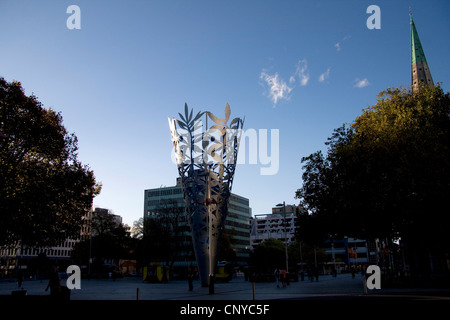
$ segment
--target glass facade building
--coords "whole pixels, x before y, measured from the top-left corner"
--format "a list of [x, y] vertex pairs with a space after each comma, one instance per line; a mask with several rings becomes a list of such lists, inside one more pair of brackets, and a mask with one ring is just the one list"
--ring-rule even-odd
[[[174, 264], [179, 266], [195, 263], [195, 259], [192, 249], [192, 241], [190, 229], [184, 211], [185, 207], [182, 188], [177, 178], [177, 185], [173, 186], [150, 189], [144, 190], [144, 219], [157, 219], [164, 213], [170, 215], [177, 220], [178, 232], [177, 238], [180, 243], [179, 261]], [[241, 265], [246, 264], [249, 258], [250, 246], [251, 210], [249, 206], [249, 199], [235, 194], [231, 193], [229, 200], [227, 217], [225, 221], [225, 227], [226, 233], [232, 235], [232, 247], [236, 254], [236, 264]]]

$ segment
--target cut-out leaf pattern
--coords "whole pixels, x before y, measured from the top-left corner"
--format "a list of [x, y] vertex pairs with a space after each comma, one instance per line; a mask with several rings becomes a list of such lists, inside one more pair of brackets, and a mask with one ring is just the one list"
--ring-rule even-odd
[[[225, 107], [225, 118], [219, 118], [210, 112], [199, 112], [194, 115], [193, 109], [189, 110], [185, 103], [184, 114], [178, 113], [180, 119], [169, 119], [169, 127], [176, 157], [178, 170], [181, 180], [184, 199], [186, 206], [186, 213], [191, 230], [196, 257], [202, 282], [207, 281], [210, 270], [210, 265], [215, 265], [215, 259], [218, 242], [222, 234], [228, 209], [228, 200], [231, 190], [235, 170], [239, 144], [244, 121], [239, 118], [235, 118], [228, 124], [231, 113], [231, 109], [228, 102]], [[203, 124], [208, 123], [208, 119], [212, 121], [212, 126], [203, 130]], [[204, 122], [200, 121], [203, 115], [207, 115]]]

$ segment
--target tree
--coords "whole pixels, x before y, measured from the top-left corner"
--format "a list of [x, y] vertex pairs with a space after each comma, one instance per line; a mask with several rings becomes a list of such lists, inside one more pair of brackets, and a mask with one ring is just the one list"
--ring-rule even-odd
[[[114, 215], [107, 209], [96, 208], [92, 215], [91, 230], [92, 230], [91, 239], [86, 239], [77, 243], [72, 252], [72, 259], [86, 264], [89, 258], [93, 258], [93, 273], [102, 273], [105, 260], [110, 260], [129, 259], [134, 257], [135, 248], [137, 245], [130, 236], [127, 226], [117, 221]], [[91, 257], [88, 256], [90, 252]]]
[[221, 241], [219, 242], [218, 253], [218, 261], [220, 261], [224, 260], [230, 262], [232, 262], [236, 260], [236, 252], [234, 248], [233, 250], [233, 245], [237, 244], [238, 242], [236, 238], [234, 237], [237, 235], [237, 231], [233, 228], [229, 229], [230, 228], [225, 228], [221, 238]]
[[150, 262], [159, 261], [164, 256], [165, 244], [162, 240], [164, 238], [162, 237], [163, 231], [158, 222], [153, 219], [142, 219], [142, 234], [139, 239], [136, 250], [137, 261], [140, 266], [148, 266]]
[[142, 217], [137, 220], [133, 222], [133, 226], [131, 229], [131, 237], [136, 239], [140, 240], [143, 238], [144, 230], [144, 218]]
[[0, 77], [0, 149], [0, 245], [15, 245], [20, 242], [28, 246], [47, 246], [54, 245], [67, 238], [75, 238], [79, 236], [82, 224], [82, 219], [91, 209], [93, 197], [100, 192], [100, 186], [96, 184], [93, 171], [79, 161], [77, 155], [78, 146], [76, 135], [68, 133], [62, 122], [62, 115], [50, 109], [45, 109], [35, 96], [26, 96], [19, 82], [7, 82]]
[[332, 226], [329, 223], [329, 219], [325, 219], [325, 214], [318, 214], [317, 208], [313, 214], [308, 214], [306, 210], [302, 211], [296, 213], [297, 216], [295, 232], [295, 238], [301, 243], [306, 244], [312, 246], [318, 246], [322, 245], [324, 241], [330, 236], [329, 232], [332, 230]]
[[250, 260], [251, 264], [259, 269], [259, 270], [267, 272], [272, 272], [276, 268], [284, 268], [286, 264], [285, 249], [284, 243], [278, 239], [272, 239], [270, 238], [265, 240], [256, 246], [253, 251], [250, 255]]
[[185, 223], [185, 208], [173, 199], [162, 199], [158, 205], [152, 212], [150, 217], [144, 219], [143, 226], [143, 241], [142, 246], [146, 249], [140, 248], [139, 253], [146, 255], [143, 260], [154, 261], [164, 261], [171, 268], [183, 251], [193, 252], [191, 237], [184, 234], [184, 231], [189, 230], [189, 226]]
[[313, 266], [319, 265], [328, 261], [328, 257], [326, 251], [323, 247], [321, 247], [314, 245], [310, 245], [307, 243], [302, 243], [301, 247], [302, 249], [302, 262], [312, 267]]
[[123, 228], [122, 224], [117, 221], [115, 215], [108, 209], [96, 208], [92, 214], [92, 219], [91, 223], [92, 233], [94, 236], [98, 236], [102, 237], [107, 235], [114, 234], [118, 228]]
[[327, 143], [329, 149], [325, 158], [320, 151], [302, 159], [304, 165], [303, 186], [295, 193], [312, 217], [305, 217], [317, 226], [321, 225], [325, 233], [345, 235], [368, 239], [379, 238], [401, 238], [404, 244], [408, 244], [409, 251], [421, 256], [422, 265], [419, 270], [428, 264], [426, 256], [432, 256], [436, 259], [443, 261], [444, 254], [449, 252], [450, 243], [446, 234], [450, 219], [448, 213], [448, 196], [450, 189], [450, 96], [438, 86], [434, 87], [424, 86], [417, 93], [407, 89], [388, 89], [380, 93], [376, 104], [367, 108], [350, 126], [345, 125], [335, 130]]
[[126, 228], [123, 224], [115, 220], [115, 216], [106, 209], [99, 209], [97, 207], [92, 216], [92, 255], [99, 263], [103, 263], [104, 259], [115, 259], [128, 258], [129, 252], [129, 240], [130, 238]]

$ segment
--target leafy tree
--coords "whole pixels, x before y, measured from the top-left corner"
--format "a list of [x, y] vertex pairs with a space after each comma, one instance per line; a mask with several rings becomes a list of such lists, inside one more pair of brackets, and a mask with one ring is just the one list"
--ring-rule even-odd
[[78, 265], [88, 265], [89, 263], [89, 259], [93, 257], [89, 255], [92, 254], [92, 242], [88, 239], [83, 239], [82, 241], [76, 242], [71, 252], [71, 258], [74, 263]]
[[44, 277], [47, 276], [49, 270], [51, 270], [51, 264], [52, 264], [51, 260], [47, 257], [45, 253], [42, 252], [38, 254], [38, 256], [33, 258], [28, 262], [27, 267], [27, 271], [28, 275], [36, 275], [40, 277]]
[[127, 226], [117, 222], [109, 210], [97, 208], [92, 215], [91, 230], [92, 228], [92, 238], [81, 241], [76, 244], [72, 252], [72, 258], [76, 261], [82, 261], [87, 264], [90, 252], [93, 260], [93, 272], [101, 272], [105, 259], [127, 259], [134, 258], [134, 254], [136, 243], [130, 237]]
[[131, 230], [131, 237], [136, 239], [140, 240], [143, 238], [144, 230], [144, 218], [142, 217], [137, 220], [133, 222], [133, 226]]
[[143, 220], [143, 232], [142, 241], [138, 250], [140, 259], [144, 263], [159, 261], [164, 261], [169, 267], [173, 267], [174, 262], [178, 259], [183, 250], [193, 252], [192, 247], [192, 242], [190, 236], [186, 237], [183, 233], [189, 229], [187, 223], [183, 223], [185, 217], [184, 210], [184, 206], [180, 206], [178, 202], [173, 199], [160, 200], [160, 204], [153, 210], [150, 217]]
[[329, 233], [333, 227], [329, 224], [329, 220], [325, 219], [324, 214], [318, 214], [316, 207], [313, 214], [308, 214], [307, 211], [297, 212], [296, 214], [297, 216], [295, 232], [295, 236], [297, 240], [304, 245], [315, 246], [319, 246], [323, 244], [323, 241], [329, 237]]
[[148, 264], [149, 262], [160, 261], [164, 261], [166, 257], [166, 253], [168, 252], [168, 242], [166, 241], [168, 236], [158, 220], [152, 219], [144, 219], [144, 229], [140, 253], [141, 253], [140, 257]]
[[315, 266], [316, 263], [319, 264], [329, 261], [327, 254], [324, 248], [314, 245], [310, 245], [306, 243], [302, 243], [302, 262], [305, 263], [310, 266]]
[[250, 255], [250, 263], [254, 266], [262, 271], [271, 272], [276, 268], [282, 268], [286, 265], [285, 248], [284, 244], [281, 240], [277, 239], [272, 239], [270, 238], [265, 240], [256, 246], [253, 251]]
[[20, 240], [23, 245], [32, 246], [47, 246], [54, 245], [67, 238], [79, 237], [82, 224], [82, 217], [88, 213], [92, 205], [93, 197], [100, 192], [100, 188], [96, 183], [93, 171], [79, 161], [77, 155], [78, 146], [76, 135], [67, 133], [61, 114], [49, 109], [45, 109], [35, 96], [26, 96], [19, 82], [8, 83], [4, 78], [0, 78], [0, 241], [0, 245], [16, 245]]
[[380, 94], [376, 104], [367, 108], [350, 126], [344, 125], [336, 130], [327, 142], [328, 150], [326, 157], [320, 151], [301, 159], [304, 164], [303, 185], [301, 189], [297, 190], [296, 195], [312, 217], [304, 217], [306, 221], [315, 225], [316, 229], [323, 228], [323, 233], [345, 235], [368, 239], [375, 238], [393, 238], [400, 237], [408, 246], [409, 251], [421, 257], [423, 264], [427, 264], [425, 256], [443, 257], [443, 253], [449, 253], [450, 246], [447, 231], [450, 220], [448, 213], [448, 196], [450, 189], [450, 96], [439, 87], [422, 86], [420, 91], [414, 93], [407, 89], [388, 89]]
[[129, 234], [126, 228], [123, 224], [116, 221], [114, 215], [109, 213], [109, 209], [105, 211], [94, 212], [92, 218], [92, 255], [97, 258], [98, 261], [102, 261], [105, 259], [115, 259], [126, 258], [128, 254], [127, 246], [129, 238]]
[[221, 238], [221, 241], [219, 242], [218, 255], [218, 261], [220, 261], [224, 260], [230, 262], [232, 262], [236, 260], [236, 252], [233, 248], [233, 245], [237, 244], [238, 242], [234, 236], [238, 235], [237, 234], [237, 232], [234, 228], [228, 229], [230, 228], [225, 228]]

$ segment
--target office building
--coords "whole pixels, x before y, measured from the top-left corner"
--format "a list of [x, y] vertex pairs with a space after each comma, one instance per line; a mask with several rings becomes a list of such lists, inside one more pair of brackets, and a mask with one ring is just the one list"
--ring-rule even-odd
[[14, 276], [17, 270], [27, 270], [27, 275], [33, 275], [29, 272], [37, 272], [37, 270], [29, 270], [30, 263], [41, 255], [43, 255], [51, 261], [59, 266], [63, 267], [70, 264], [71, 256], [72, 251], [76, 243], [89, 237], [90, 229], [90, 223], [92, 212], [90, 212], [82, 218], [83, 222], [79, 237], [75, 239], [68, 238], [55, 246], [43, 247], [37, 246], [33, 247], [22, 245], [18, 243], [14, 246], [4, 247], [0, 247], [0, 277], [7, 277]]
[[252, 218], [251, 235], [251, 247], [252, 249], [266, 239], [278, 239], [285, 243], [289, 244], [295, 240], [295, 231], [297, 220], [296, 211], [298, 206], [292, 205], [286, 205], [285, 207], [281, 206], [272, 207], [272, 214], [257, 214]]
[[[179, 261], [176, 261], [174, 265], [187, 265], [194, 263], [195, 259], [192, 250], [192, 239], [190, 229], [184, 211], [185, 206], [182, 189], [179, 177], [175, 186], [148, 189], [144, 191], [144, 219], [159, 219], [163, 213], [170, 215], [177, 220], [177, 227], [179, 246], [182, 251], [179, 255]], [[248, 199], [237, 194], [231, 193], [229, 200], [227, 217], [225, 221], [225, 228], [232, 237], [233, 241], [232, 247], [236, 254], [236, 264], [244, 264], [248, 261], [250, 249], [250, 228], [251, 210]]]

